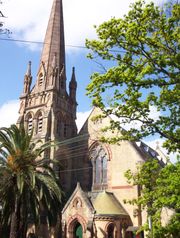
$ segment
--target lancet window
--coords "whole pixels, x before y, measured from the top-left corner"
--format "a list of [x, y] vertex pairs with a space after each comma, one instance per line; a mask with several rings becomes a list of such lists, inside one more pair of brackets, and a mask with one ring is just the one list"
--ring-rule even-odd
[[98, 185], [106, 185], [107, 183], [107, 166], [108, 156], [105, 150], [102, 145], [97, 145], [91, 149], [90, 154], [90, 158], [92, 163], [93, 171], [93, 184], [94, 188], [99, 188], [103, 186], [98, 187], [100, 186]]
[[43, 84], [44, 79], [44, 75], [41, 73], [40, 72], [39, 79], [39, 86], [42, 86]]
[[67, 137], [68, 135], [68, 124], [66, 123], [64, 123], [64, 137]]
[[31, 114], [29, 114], [27, 118], [27, 130], [28, 134], [30, 134], [32, 130], [33, 126], [33, 118]]
[[37, 133], [41, 133], [42, 131], [43, 121], [43, 117], [41, 112], [39, 112], [37, 119]]

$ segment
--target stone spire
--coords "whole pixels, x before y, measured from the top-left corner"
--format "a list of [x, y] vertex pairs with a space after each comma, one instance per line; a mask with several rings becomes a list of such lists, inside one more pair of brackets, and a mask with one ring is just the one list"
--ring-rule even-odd
[[71, 99], [76, 103], [76, 95], [77, 83], [75, 75], [75, 67], [73, 67], [72, 70], [72, 75], [71, 80], [69, 84], [69, 94]]
[[30, 92], [30, 89], [32, 81], [31, 68], [31, 61], [29, 61], [26, 74], [25, 73], [24, 82], [24, 86], [23, 93], [26, 94]]
[[29, 61], [28, 64], [26, 75], [30, 77], [31, 77], [31, 61]]
[[44, 41], [44, 45], [41, 57], [41, 61], [39, 61], [44, 63], [47, 77], [49, 77], [52, 71], [52, 66], [54, 63], [54, 56], [56, 55], [56, 65], [59, 71], [59, 73], [62, 69], [62, 67], [65, 67], [65, 47], [64, 32], [63, 11], [62, 0], [54, 0], [53, 3], [46, 33]]

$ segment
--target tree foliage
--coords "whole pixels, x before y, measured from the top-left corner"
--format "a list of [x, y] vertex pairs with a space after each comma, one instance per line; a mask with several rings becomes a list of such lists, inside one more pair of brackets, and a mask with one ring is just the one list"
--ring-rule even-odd
[[39, 141], [35, 143], [32, 142], [32, 134], [27, 134], [23, 126], [19, 128], [15, 125], [13, 125], [9, 128], [1, 128], [0, 131], [0, 202], [2, 207], [1, 222], [2, 228], [6, 228], [9, 227], [10, 231], [10, 238], [17, 238], [26, 237], [26, 235], [28, 224], [33, 224], [38, 225], [41, 221], [41, 214], [43, 214], [43, 222], [50, 225], [55, 225], [61, 204], [61, 190], [54, 172], [51, 166], [53, 162], [50, 159], [44, 158], [43, 154], [51, 144], [47, 143], [43, 144]]
[[[1, 19], [4, 19], [5, 17], [5, 16], [1, 10], [0, 9], [0, 36], [1, 34], [5, 34], [9, 35], [11, 33], [9, 29], [5, 28], [4, 27], [4, 23]], [[2, 4], [1, 0], [0, 0], [0, 4]]]
[[[148, 161], [137, 167], [137, 172], [133, 173], [130, 169], [124, 174], [128, 180], [128, 182], [139, 187], [141, 192], [138, 198], [125, 202], [132, 204], [136, 204], [141, 210], [145, 210], [149, 216], [152, 220], [152, 224], [153, 236], [154, 238], [172, 237], [180, 237], [180, 225], [179, 221], [180, 217], [180, 184], [179, 180], [180, 168], [180, 164], [179, 160], [176, 164], [169, 164], [164, 167], [160, 164], [158, 160], [149, 159]], [[169, 220], [166, 224], [163, 224], [162, 219], [162, 212], [164, 209], [168, 211], [173, 211]], [[142, 229], [148, 229], [147, 223]], [[166, 214], [165, 216], [166, 220], [168, 218]]]
[[[112, 120], [110, 128], [112, 130], [117, 129], [121, 131], [122, 136], [114, 138], [109, 142], [116, 142], [121, 139], [138, 140], [144, 137], [158, 133], [161, 137], [165, 139], [164, 147], [173, 152], [180, 150], [180, 110], [179, 106], [180, 100], [180, 50], [179, 44], [180, 38], [180, 6], [177, 1], [161, 8], [157, 6], [152, 2], [147, 4], [143, 1], [138, 1], [131, 5], [131, 10], [124, 17], [119, 19], [113, 18], [96, 28], [98, 40], [86, 40], [86, 46], [93, 52], [89, 54], [90, 59], [95, 59], [99, 57], [105, 62], [110, 61], [114, 66], [105, 70], [101, 73], [96, 72], [91, 77], [91, 81], [87, 88], [87, 93], [93, 100], [93, 105], [100, 107], [103, 111], [105, 116], [110, 115], [114, 115], [122, 120], [120, 122]], [[132, 127], [128, 130], [123, 130], [122, 125], [132, 122], [138, 122], [138, 127]], [[151, 112], [153, 108], [161, 115], [156, 118]]]

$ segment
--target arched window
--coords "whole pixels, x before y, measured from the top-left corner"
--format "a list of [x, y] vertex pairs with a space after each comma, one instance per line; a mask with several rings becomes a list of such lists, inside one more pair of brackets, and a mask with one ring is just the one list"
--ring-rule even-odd
[[44, 77], [44, 76], [41, 72], [39, 75], [39, 86], [42, 86], [43, 85]]
[[40, 111], [37, 118], [37, 133], [41, 133], [42, 132], [43, 120], [42, 114]]
[[100, 156], [97, 156], [94, 161], [94, 168], [95, 166], [94, 170], [95, 174], [94, 181], [96, 184], [101, 184], [101, 172], [102, 168], [101, 167], [102, 161]]
[[114, 224], [112, 223], [108, 225], [107, 230], [107, 238], [114, 238]]
[[33, 128], [33, 118], [31, 114], [29, 114], [27, 118], [27, 130], [28, 134], [30, 134]]
[[103, 183], [107, 183], [107, 155], [105, 155], [102, 160], [102, 181]]
[[67, 115], [64, 119], [63, 132], [63, 134], [64, 138], [68, 138], [70, 135], [70, 119]]
[[57, 121], [57, 135], [60, 136], [61, 136], [62, 123], [61, 122], [60, 118], [58, 118]]
[[68, 135], [68, 125], [65, 121], [64, 126], [64, 137], [67, 137]]
[[95, 145], [90, 151], [90, 158], [92, 163], [93, 169], [93, 185], [94, 189], [100, 189], [104, 187], [107, 183], [107, 166], [108, 156], [104, 149], [101, 145]]

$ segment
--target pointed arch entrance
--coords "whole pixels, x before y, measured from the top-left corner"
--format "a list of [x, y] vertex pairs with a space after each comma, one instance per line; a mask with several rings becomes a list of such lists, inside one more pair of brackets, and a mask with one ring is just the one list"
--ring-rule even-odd
[[67, 225], [67, 232], [68, 230], [67, 238], [81, 238], [85, 237], [82, 235], [85, 234], [87, 225], [84, 219], [79, 215], [75, 215], [71, 217]]
[[83, 238], [83, 231], [82, 226], [78, 221], [77, 223], [74, 227], [73, 236], [73, 238]]

